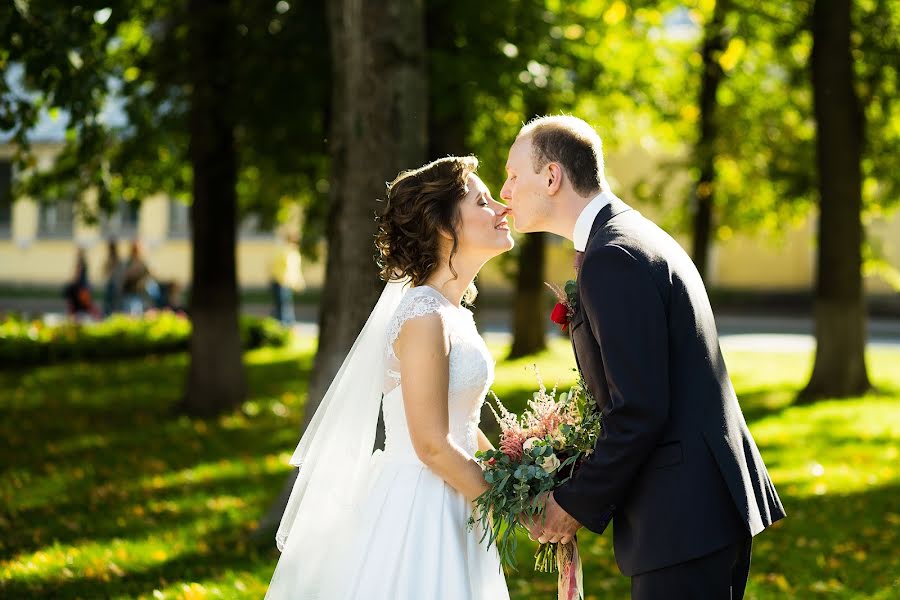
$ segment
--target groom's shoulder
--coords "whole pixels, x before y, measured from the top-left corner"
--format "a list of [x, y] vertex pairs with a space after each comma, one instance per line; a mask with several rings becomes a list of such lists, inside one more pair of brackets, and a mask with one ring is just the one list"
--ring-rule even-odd
[[652, 222], [636, 211], [632, 210], [618, 215], [609, 221], [591, 240], [586, 250], [582, 270], [594, 272], [598, 271], [613, 272], [633, 269], [650, 275], [654, 279], [660, 278], [665, 279], [671, 270], [670, 264], [674, 259], [677, 264], [674, 240]]
[[646, 270], [647, 258], [640, 248], [623, 239], [616, 239], [600, 240], [594, 239], [586, 250], [581, 270], [582, 275], [590, 274], [592, 279], [608, 277], [613, 279], [627, 272]]
[[683, 251], [679, 244], [664, 230], [651, 220], [642, 215], [638, 210], [630, 209], [617, 214], [596, 231], [589, 243], [585, 253], [594, 253], [605, 247], [614, 246], [625, 250], [636, 258], [655, 263], [664, 262], [679, 250]]
[[592, 262], [600, 260], [621, 258], [624, 254], [635, 260], [640, 260], [646, 257], [652, 246], [652, 231], [648, 226], [653, 224], [634, 210], [629, 210], [616, 215], [603, 225], [591, 238], [585, 252], [585, 263], [591, 258], [595, 258]]

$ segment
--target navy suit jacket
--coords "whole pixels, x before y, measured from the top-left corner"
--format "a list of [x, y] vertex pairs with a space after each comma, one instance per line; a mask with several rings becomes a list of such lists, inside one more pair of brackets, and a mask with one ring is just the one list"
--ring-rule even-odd
[[688, 255], [667, 233], [616, 198], [596, 216], [578, 277], [578, 306], [570, 328], [576, 359], [587, 388], [601, 409], [603, 430], [594, 451], [570, 481], [553, 493], [561, 507], [592, 531], [600, 533], [613, 521], [615, 556], [621, 571], [629, 576], [682, 563], [758, 533], [786, 514], [743, 416], [721, 354], [713, 314], [702, 279]]

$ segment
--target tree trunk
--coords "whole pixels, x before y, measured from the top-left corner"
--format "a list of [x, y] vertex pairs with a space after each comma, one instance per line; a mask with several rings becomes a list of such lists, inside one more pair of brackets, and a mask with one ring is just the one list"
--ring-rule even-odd
[[[544, 299], [548, 291], [544, 283], [547, 235], [541, 232], [521, 236], [516, 271], [515, 294], [513, 300], [512, 326], [513, 338], [508, 358], [513, 359], [537, 353], [546, 348], [546, 327], [549, 316], [547, 312]], [[548, 94], [532, 92], [526, 95], [526, 120], [549, 113]]]
[[513, 340], [509, 356], [510, 360], [542, 351], [546, 348], [546, 323], [549, 318], [544, 300], [547, 290], [544, 279], [547, 234], [540, 232], [526, 235], [522, 237], [516, 280], [516, 287], [513, 310]]
[[[400, 170], [423, 165], [426, 145], [427, 80], [425, 68], [424, 14], [422, 0], [336, 0], [327, 4], [332, 53], [332, 115], [329, 138], [332, 176], [326, 273], [319, 313], [319, 341], [302, 425], [305, 429], [373, 307], [381, 290], [374, 258], [374, 236], [377, 228], [373, 217], [379, 207], [377, 199], [384, 198], [386, 181], [392, 180]], [[277, 525], [291, 490], [286, 484], [279, 498], [261, 522], [260, 528]]]
[[716, 120], [717, 98], [717, 90], [725, 74], [718, 60], [725, 48], [724, 21], [728, 7], [726, 0], [719, 0], [715, 5], [713, 16], [705, 27], [702, 51], [702, 77], [699, 101], [699, 137], [695, 149], [695, 159], [699, 174], [694, 190], [694, 204], [692, 251], [693, 260], [701, 276], [705, 279], [708, 273], [710, 244], [712, 239], [715, 181], [715, 142], [719, 131]]
[[459, 115], [431, 116], [428, 131], [429, 146], [427, 155], [429, 160], [434, 160], [447, 156], [460, 156], [468, 154], [465, 137], [466, 131], [465, 127], [460, 126]]
[[851, 0], [816, 0], [813, 10], [813, 48], [811, 62], [817, 137], [816, 143], [820, 202], [817, 273], [814, 308], [815, 315], [816, 353], [812, 376], [800, 399], [807, 401], [823, 397], [842, 397], [858, 395], [870, 388], [865, 362], [866, 320], [862, 274], [862, 255], [863, 229], [861, 219], [861, 159], [864, 119], [854, 85], [854, 71], [850, 45], [851, 31]]
[[237, 159], [234, 144], [234, 121], [228, 104], [233, 91], [231, 79], [234, 26], [228, 0], [190, 0], [187, 13], [189, 21], [189, 70], [192, 83], [189, 114], [190, 156], [193, 169], [193, 201], [191, 209], [192, 244], [192, 279], [190, 309], [193, 330], [190, 345], [190, 365], [185, 393], [178, 409], [189, 415], [205, 417], [217, 415], [240, 405], [245, 398], [246, 388], [238, 320], [239, 303], [237, 289], [235, 252]]
[[426, 45], [428, 49], [429, 67], [429, 74], [435, 73], [436, 77], [429, 80], [428, 133], [427, 158], [431, 160], [450, 155], [459, 156], [467, 153], [466, 136], [468, 132], [466, 108], [469, 104], [464, 96], [471, 93], [469, 87], [439, 72], [447, 60], [454, 60], [458, 50], [456, 46], [457, 28], [448, 23], [446, 7], [442, 2], [431, 2], [426, 5], [425, 16]]
[[330, 195], [332, 214], [329, 222], [327, 267], [319, 318], [320, 336], [306, 410], [307, 423], [375, 303], [381, 288], [374, 260], [375, 213], [379, 208], [377, 200], [384, 197], [386, 181], [392, 180], [401, 169], [418, 167], [424, 162], [427, 92], [425, 72], [424, 17], [422, 1], [371, 2], [364, 0], [340, 0], [328, 4], [333, 62], [333, 107], [330, 137], [330, 150], [333, 176]]

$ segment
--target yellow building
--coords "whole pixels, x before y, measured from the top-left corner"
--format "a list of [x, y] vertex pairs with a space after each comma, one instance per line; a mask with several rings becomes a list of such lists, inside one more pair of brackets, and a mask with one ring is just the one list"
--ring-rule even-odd
[[[87, 249], [91, 278], [96, 285], [100, 282], [106, 240], [113, 237], [121, 241], [120, 253], [124, 255], [129, 241], [137, 237], [144, 242], [151, 271], [157, 279], [189, 283], [191, 266], [187, 207], [161, 194], [146, 198], [139, 206], [123, 203], [118, 213], [96, 225], [86, 225], [76, 215], [72, 203], [42, 204], [26, 198], [10, 200], [10, 186], [14, 175], [11, 163], [13, 148], [0, 144], [0, 285], [56, 286], [69, 279], [74, 269], [76, 245]], [[716, 242], [712, 250], [708, 285], [722, 289], [775, 292], [806, 291], [813, 285], [815, 270], [815, 224], [812, 218], [805, 223], [790, 229], [778, 240], [772, 241], [763, 236], [734, 235], [730, 240]], [[274, 232], [260, 231], [251, 221], [241, 226], [238, 245], [238, 281], [243, 288], [262, 287], [268, 284], [268, 264], [281, 238]], [[654, 158], [639, 147], [607, 156], [607, 171], [613, 190], [630, 202], [627, 191], [653, 168]], [[867, 232], [893, 267], [900, 270], [900, 214], [867, 223]], [[550, 245], [547, 268], [547, 280], [562, 279], [571, 273], [571, 246], [556, 238]], [[502, 288], [510, 285], [496, 265], [489, 265], [479, 279], [481, 289]], [[311, 264], [307, 260], [303, 266], [303, 276], [309, 286], [318, 287], [324, 279], [324, 261]], [[59, 143], [35, 144], [38, 169], [49, 165], [60, 148]], [[888, 293], [892, 290], [884, 278], [872, 276], [865, 281], [869, 292]], [[637, 207], [652, 218], [664, 208]], [[89, 192], [82, 200], [90, 206], [92, 198]], [[672, 187], [684, 183], [673, 179]]]
[[[162, 281], [174, 280], [186, 285], [191, 278], [188, 206], [161, 194], [145, 198], [140, 204], [123, 202], [117, 213], [95, 225], [87, 225], [77, 216], [73, 202], [42, 204], [26, 197], [10, 201], [13, 148], [0, 145], [0, 285], [55, 286], [69, 279], [74, 271], [76, 247], [87, 249], [89, 269], [94, 284], [100, 281], [108, 238], [119, 240], [120, 257], [126, 256], [130, 240], [139, 239], [144, 243], [148, 263], [155, 278]], [[246, 287], [260, 287], [268, 284], [269, 261], [281, 239], [274, 231], [259, 231], [252, 219], [242, 224], [239, 234], [238, 255], [238, 273], [240, 285]], [[34, 146], [39, 169], [47, 166], [60, 148], [60, 144], [46, 143]], [[321, 281], [321, 268], [313, 265], [309, 279], [314, 285]], [[94, 202], [91, 192], [87, 192], [81, 200], [89, 206]]]

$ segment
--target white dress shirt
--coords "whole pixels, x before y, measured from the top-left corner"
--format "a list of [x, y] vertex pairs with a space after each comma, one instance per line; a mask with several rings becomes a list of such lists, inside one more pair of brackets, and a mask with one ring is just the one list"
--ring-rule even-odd
[[573, 237], [574, 247], [576, 251], [583, 252], [585, 251], [595, 218], [600, 211], [618, 197], [608, 191], [603, 191], [591, 200], [589, 204], [583, 209], [577, 220], [574, 228]]

